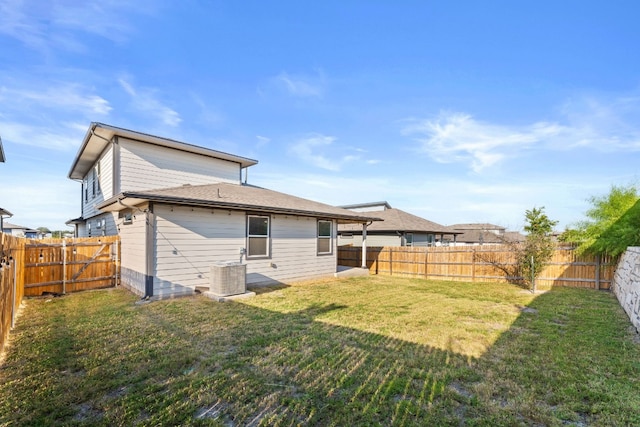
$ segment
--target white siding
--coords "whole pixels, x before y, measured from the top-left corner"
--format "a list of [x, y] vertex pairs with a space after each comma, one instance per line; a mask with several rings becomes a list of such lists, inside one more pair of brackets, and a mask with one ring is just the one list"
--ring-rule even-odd
[[285, 283], [332, 275], [336, 272], [337, 266], [336, 231], [336, 225], [333, 221], [332, 230], [332, 254], [324, 255], [317, 255], [317, 218], [278, 215], [272, 216], [271, 227], [272, 255], [270, 260], [263, 260], [249, 261], [247, 268], [247, 282], [257, 284], [279, 282]]
[[222, 182], [235, 183], [240, 183], [240, 165], [236, 163], [178, 150], [120, 138], [120, 191], [136, 191], [174, 187], [186, 184], [198, 185]]
[[[100, 175], [95, 179], [99, 179], [99, 186], [95, 187], [99, 189], [94, 196], [92, 189], [92, 182], [94, 178], [93, 171], [93, 166], [89, 171], [83, 180], [82, 188], [83, 218], [90, 218], [101, 213], [95, 206], [113, 196], [113, 149], [110, 144], [107, 149], [102, 154], [96, 163], [100, 165]], [[85, 192], [88, 186], [88, 193]], [[84, 197], [86, 193], [88, 197]]]
[[186, 293], [185, 287], [194, 290], [196, 286], [209, 287], [210, 269], [213, 263], [219, 261], [240, 261], [240, 249], [244, 247], [245, 221], [245, 213], [182, 207], [172, 207], [164, 205], [155, 205], [156, 226], [155, 239], [156, 243], [154, 289], [154, 296], [161, 296], [167, 294]]
[[284, 216], [271, 216], [271, 256], [267, 259], [247, 259], [241, 255], [241, 251], [246, 245], [246, 214], [242, 212], [154, 205], [156, 220], [156, 238], [154, 296], [187, 292], [184, 288], [193, 290], [196, 286], [209, 287], [211, 265], [218, 261], [237, 261], [247, 264], [247, 284], [287, 283], [292, 281], [331, 275], [336, 272], [335, 225], [333, 223], [334, 245], [333, 253], [329, 255], [317, 255], [317, 222], [315, 218]]
[[146, 252], [146, 215], [142, 212], [135, 212], [132, 217], [132, 224], [123, 224], [120, 218], [121, 254], [121, 284], [140, 296], [144, 296], [145, 292]]

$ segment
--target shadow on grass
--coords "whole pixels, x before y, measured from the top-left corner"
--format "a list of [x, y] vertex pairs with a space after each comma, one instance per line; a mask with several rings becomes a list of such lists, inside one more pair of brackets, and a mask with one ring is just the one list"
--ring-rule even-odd
[[88, 305], [85, 294], [59, 299], [53, 304], [30, 304], [29, 313], [22, 317], [10, 352], [0, 374], [0, 424], [183, 425], [495, 425], [539, 424], [543, 425], [630, 424], [640, 424], [640, 398], [632, 392], [637, 390], [640, 367], [638, 346], [631, 343], [624, 327], [626, 320], [607, 293], [558, 289], [539, 296], [479, 360], [465, 355], [320, 321], [318, 317], [347, 309], [343, 304], [310, 303], [304, 309], [283, 313], [240, 303], [217, 304], [203, 298], [190, 298], [133, 306], [131, 297], [122, 291], [106, 291]]

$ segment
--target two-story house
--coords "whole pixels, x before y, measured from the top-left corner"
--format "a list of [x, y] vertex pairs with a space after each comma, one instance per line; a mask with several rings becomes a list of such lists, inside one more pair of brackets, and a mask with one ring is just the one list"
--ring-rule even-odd
[[364, 227], [377, 217], [355, 212], [242, 183], [243, 171], [258, 162], [251, 159], [152, 135], [98, 123], [92, 123], [75, 158], [68, 177], [81, 183], [81, 216], [68, 222], [75, 225], [77, 236], [121, 235], [121, 284], [142, 296], [162, 297], [193, 293], [196, 287], [209, 287], [211, 265], [218, 261], [237, 261], [246, 264], [246, 285], [281, 283], [330, 275], [337, 271], [336, 235], [338, 223], [357, 223]]

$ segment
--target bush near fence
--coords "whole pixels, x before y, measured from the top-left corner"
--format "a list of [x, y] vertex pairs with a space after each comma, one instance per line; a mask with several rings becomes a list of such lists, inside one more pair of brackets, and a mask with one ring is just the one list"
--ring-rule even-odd
[[[508, 277], [497, 265], [515, 266], [515, 257], [509, 247], [504, 245], [484, 245], [464, 247], [455, 246], [447, 247], [367, 247], [367, 266], [372, 274], [407, 276], [442, 280], [480, 282], [523, 282], [520, 277]], [[558, 247], [549, 264], [536, 279], [536, 289], [548, 289], [554, 286], [562, 286], [601, 289], [610, 289], [616, 262], [610, 257], [578, 256], [575, 249]], [[360, 267], [362, 263], [362, 247], [342, 246], [338, 248], [338, 264], [343, 266]]]

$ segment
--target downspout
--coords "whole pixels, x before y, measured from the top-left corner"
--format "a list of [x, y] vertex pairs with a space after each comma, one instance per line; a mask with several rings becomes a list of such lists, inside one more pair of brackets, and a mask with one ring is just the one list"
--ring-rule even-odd
[[149, 202], [149, 207], [145, 212], [145, 219], [146, 223], [145, 230], [146, 239], [145, 248], [146, 253], [145, 272], [145, 293], [142, 299], [148, 299], [153, 296], [154, 280], [154, 225], [155, 218], [153, 212], [153, 204]]
[[137, 211], [145, 215], [145, 263], [144, 286], [144, 294], [142, 299], [148, 299], [153, 296], [154, 274], [154, 246], [155, 237], [154, 232], [154, 227], [155, 217], [153, 213], [153, 205], [150, 201], [148, 209], [143, 210], [135, 206], [128, 205], [122, 202], [124, 197], [117, 199], [117, 203], [126, 208]]

